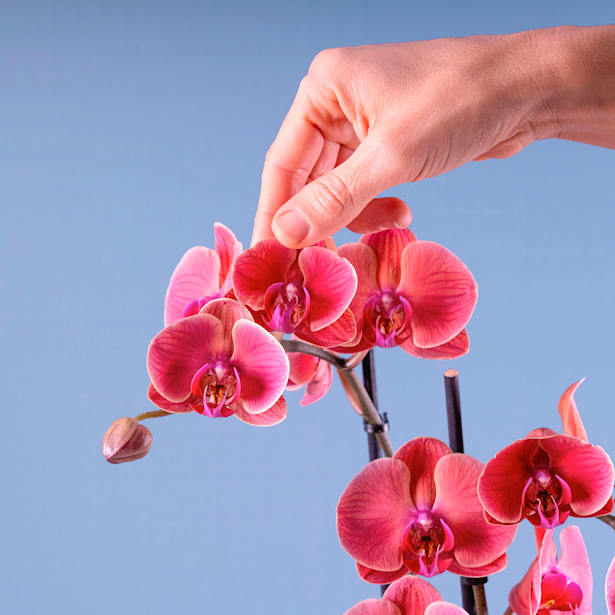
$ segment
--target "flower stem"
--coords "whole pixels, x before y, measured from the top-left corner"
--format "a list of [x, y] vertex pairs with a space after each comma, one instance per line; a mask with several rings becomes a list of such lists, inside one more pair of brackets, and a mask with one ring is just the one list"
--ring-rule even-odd
[[613, 529], [615, 529], [615, 516], [606, 514], [602, 516], [596, 517], [599, 520], [608, 525]]
[[488, 615], [488, 610], [485, 592], [484, 584], [477, 584], [472, 586], [473, 594], [476, 607], [476, 615]]
[[503, 615], [512, 615], [515, 613], [509, 605]]
[[134, 417], [133, 421], [134, 420], [137, 422], [147, 419], [156, 418], [161, 417], [168, 416], [175, 413], [167, 412], [163, 410], [158, 410], [156, 411], [150, 411], [142, 413]]
[[346, 380], [355, 395], [362, 414], [367, 423], [381, 429], [375, 434], [384, 455], [391, 458], [394, 453], [394, 448], [384, 428], [384, 423], [365, 388], [353, 370], [347, 363], [345, 359], [329, 351], [298, 340], [281, 340], [281, 344], [287, 353], [296, 352], [311, 355], [326, 361], [343, 373]]

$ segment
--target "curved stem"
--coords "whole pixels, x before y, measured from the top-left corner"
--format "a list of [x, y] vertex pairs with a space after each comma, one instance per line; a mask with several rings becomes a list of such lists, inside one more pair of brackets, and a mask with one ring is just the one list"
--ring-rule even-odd
[[514, 612], [510, 606], [509, 605], [504, 613], [504, 615], [513, 615]]
[[174, 413], [167, 412], [163, 410], [159, 410], [155, 411], [150, 411], [142, 413], [132, 418], [137, 422], [147, 419], [162, 417], [167, 416], [174, 414]]
[[[355, 395], [362, 414], [368, 423], [375, 426], [383, 426], [383, 422], [378, 411], [374, 405], [364, 386], [353, 371], [352, 366], [343, 358], [330, 351], [312, 345], [298, 340], [281, 340], [281, 344], [287, 353], [296, 352], [311, 355], [326, 361], [343, 373], [346, 380]], [[394, 449], [386, 431], [379, 431], [376, 435], [384, 455], [391, 458], [394, 453]]]
[[488, 611], [484, 584], [477, 584], [472, 586], [476, 607], [476, 615], [488, 615]]
[[608, 525], [613, 529], [615, 529], [615, 516], [611, 515], [602, 515], [604, 516], [595, 517], [599, 520]]

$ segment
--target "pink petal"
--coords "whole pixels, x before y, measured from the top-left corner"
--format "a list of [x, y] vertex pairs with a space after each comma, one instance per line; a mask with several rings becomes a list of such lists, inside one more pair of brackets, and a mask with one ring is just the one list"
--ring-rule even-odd
[[401, 545], [403, 534], [411, 516], [415, 510], [409, 491], [410, 474], [406, 465], [401, 461], [394, 459], [378, 459], [368, 464], [349, 484], [344, 491], [337, 506], [337, 523], [338, 535], [343, 548], [361, 564], [382, 571], [394, 571], [399, 569], [402, 563]]
[[468, 615], [467, 611], [460, 607], [456, 605], [446, 602], [443, 601], [430, 604], [425, 611], [423, 615]]
[[343, 615], [404, 615], [394, 604], [386, 600], [376, 599], [368, 599], [360, 602], [355, 605], [350, 609]]
[[283, 246], [274, 239], [268, 239], [257, 243], [251, 248], [239, 255], [235, 262], [232, 274], [233, 286], [236, 295], [240, 302], [249, 305], [252, 309], [259, 310], [264, 309], [264, 300], [267, 289], [273, 284], [286, 281], [290, 269], [297, 257], [297, 251], [289, 249]]
[[366, 235], [361, 238], [361, 242], [371, 248], [376, 255], [378, 265], [377, 274], [378, 284], [382, 290], [394, 290], [399, 286], [401, 275], [401, 266], [402, 254], [406, 246], [417, 240], [415, 236], [409, 229], [390, 229]]
[[541, 445], [551, 458], [552, 472], [562, 477], [569, 484], [572, 494], [570, 506], [573, 513], [580, 516], [590, 516], [596, 514], [608, 501], [612, 497], [613, 485], [615, 474], [612, 463], [608, 455], [601, 447], [589, 444], [573, 436], [557, 435], [541, 441]]
[[319, 359], [311, 355], [300, 353], [288, 353], [290, 367], [289, 378], [289, 387], [298, 388], [308, 382], [314, 375], [319, 364]]
[[332, 372], [331, 365], [324, 361], [320, 360], [316, 371], [312, 379], [307, 383], [305, 393], [300, 403], [301, 406], [306, 406], [316, 402], [323, 398], [329, 390], [332, 384]]
[[230, 357], [233, 351], [232, 331], [235, 324], [238, 320], [243, 319], [253, 321], [253, 317], [247, 308], [234, 300], [225, 298], [210, 300], [199, 312], [203, 314], [209, 314], [215, 317], [221, 322], [222, 327], [221, 334], [214, 341], [214, 351], [217, 357]]
[[280, 397], [280, 399], [269, 409], [257, 414], [253, 414], [246, 411], [240, 406], [234, 415], [240, 420], [248, 424], [256, 426], [273, 426], [283, 421], [287, 415], [287, 407], [284, 397]]
[[488, 564], [476, 567], [469, 567], [460, 565], [455, 559], [449, 564], [448, 571], [460, 575], [472, 578], [477, 578], [491, 575], [502, 571], [507, 565], [507, 555], [503, 554]]
[[558, 564], [558, 568], [572, 581], [579, 585], [583, 594], [583, 599], [577, 611], [578, 615], [590, 615], [592, 610], [592, 596], [593, 582], [590, 562], [582, 535], [580, 529], [576, 526], [566, 526], [560, 533], [561, 554]]
[[232, 332], [234, 351], [230, 361], [238, 371], [241, 384], [241, 400], [246, 411], [250, 413], [259, 413], [271, 408], [282, 394], [287, 384], [289, 373], [289, 363], [288, 358], [284, 350], [277, 340], [263, 328], [255, 323], [244, 320], [240, 320], [235, 323]]
[[469, 336], [464, 328], [460, 333], [451, 340], [441, 345], [428, 348], [420, 348], [416, 346], [412, 340], [412, 335], [400, 345], [407, 353], [418, 358], [431, 359], [451, 359], [458, 358], [468, 353], [469, 349]]
[[541, 599], [541, 581], [542, 573], [538, 558], [535, 559], [521, 581], [510, 590], [509, 597], [509, 603], [514, 612], [518, 615], [536, 615]]
[[454, 534], [454, 558], [460, 565], [475, 568], [489, 563], [503, 554], [511, 544], [516, 532], [517, 526], [492, 525], [486, 522], [483, 515], [482, 507], [477, 494], [477, 483], [484, 464], [469, 456], [457, 453], [442, 457], [437, 463], [435, 470], [436, 498], [433, 510], [441, 515]]
[[348, 350], [344, 350], [341, 345], [353, 339], [356, 335], [356, 324], [354, 316], [350, 309], [347, 309], [335, 323], [317, 331], [312, 331], [309, 326], [302, 324], [295, 330], [296, 337], [320, 347], [327, 348], [340, 347], [340, 352], [351, 352]]
[[394, 458], [404, 462], [410, 471], [410, 494], [415, 506], [419, 510], [432, 508], [436, 497], [436, 486], [434, 480], [434, 473], [437, 462], [446, 455], [452, 454], [451, 449], [444, 443], [434, 438], [418, 437], [405, 444], [395, 453]]
[[390, 585], [383, 595], [383, 599], [391, 601], [399, 607], [404, 615], [422, 614], [431, 603], [442, 600], [441, 596], [435, 588], [429, 583], [421, 579], [414, 576], [406, 576]]
[[608, 611], [608, 615], [615, 615], [615, 559], [614, 557], [609, 566], [606, 577], [605, 582], [605, 592], [606, 600]]
[[217, 222], [214, 225], [215, 250], [219, 257], [220, 261], [219, 286], [223, 295], [232, 287], [232, 281], [229, 276], [233, 264], [236, 259], [243, 250], [243, 246], [236, 238], [232, 231], [222, 224]]
[[357, 275], [352, 265], [345, 259], [338, 256], [330, 250], [320, 247], [308, 247], [299, 252], [298, 263], [304, 278], [304, 285], [308, 292], [310, 299], [309, 320], [312, 331], [317, 331], [337, 321], [349, 306], [357, 288]]
[[147, 364], [149, 375], [153, 385], [165, 398], [172, 402], [183, 402], [190, 396], [192, 378], [196, 372], [214, 356], [215, 345], [222, 331], [221, 322], [210, 314], [197, 314], [183, 319], [167, 327], [155, 336], [148, 349]]
[[404, 563], [397, 571], [380, 571], [365, 566], [357, 562], [356, 564], [359, 577], [363, 580], [370, 583], [383, 585], [388, 584], [404, 576], [408, 573], [408, 570]]
[[485, 465], [478, 483], [478, 495], [485, 510], [496, 520], [501, 523], [517, 523], [521, 521], [523, 514], [523, 492], [531, 473], [529, 466], [533, 455], [539, 446], [536, 439], [520, 439], [500, 451]]
[[469, 321], [477, 300], [477, 286], [471, 273], [464, 263], [450, 251], [436, 243], [424, 241], [416, 241], [409, 244], [404, 250], [402, 256], [402, 272], [398, 293], [404, 296], [410, 302], [413, 312], [412, 316], [413, 340], [415, 345], [421, 347], [432, 347], [446, 343], [460, 333]]
[[147, 397], [159, 408], [168, 412], [179, 413], [190, 412], [192, 409], [189, 404], [185, 401], [177, 403], [169, 401], [165, 398], [155, 389], [154, 385], [150, 383], [147, 394]]
[[559, 400], [558, 409], [562, 422], [564, 433], [568, 435], [577, 437], [587, 442], [590, 442], [581, 419], [574, 399], [574, 395], [580, 384], [584, 382], [585, 377], [573, 384], [567, 389]]
[[220, 259], [214, 251], [205, 247], [198, 246], [192, 248], [185, 253], [172, 274], [165, 298], [164, 319], [165, 327], [184, 318], [184, 311], [187, 305], [193, 300], [217, 295], [219, 288], [218, 283], [220, 268]]

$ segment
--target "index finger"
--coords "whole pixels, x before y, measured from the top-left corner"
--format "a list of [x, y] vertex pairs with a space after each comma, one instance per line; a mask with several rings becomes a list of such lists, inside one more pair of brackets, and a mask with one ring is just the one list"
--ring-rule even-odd
[[305, 185], [311, 172], [319, 157], [324, 145], [324, 138], [321, 132], [308, 118], [301, 100], [301, 87], [288, 113], [281, 126], [277, 136], [267, 153], [262, 175], [261, 189], [254, 227], [252, 243], [274, 236], [271, 227], [271, 222], [278, 209]]

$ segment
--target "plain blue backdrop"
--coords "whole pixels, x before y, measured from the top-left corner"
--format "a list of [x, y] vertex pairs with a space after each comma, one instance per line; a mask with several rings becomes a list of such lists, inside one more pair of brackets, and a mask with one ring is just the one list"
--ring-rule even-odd
[[[562, 24], [601, 24], [615, 21], [613, 1], [577, 2], [380, 1], [294, 2], [6, 2], [0, 0], [0, 111], [1, 293], [2, 471], [0, 611], [9, 615], [52, 614], [341, 614], [358, 600], [377, 595], [377, 588], [361, 583], [335, 535], [335, 503], [344, 487], [366, 461], [365, 438], [360, 420], [347, 405], [337, 382], [325, 401], [300, 409], [298, 393], [290, 394], [288, 421], [272, 429], [253, 428], [234, 420], [209, 420], [194, 414], [151, 421], [155, 444], [145, 460], [121, 466], [107, 465], [100, 452], [101, 436], [114, 418], [147, 410], [145, 347], [162, 325], [162, 302], [169, 275], [186, 248], [212, 244], [214, 220], [228, 224], [246, 245], [249, 241], [264, 155], [314, 54], [326, 47], [511, 31]], [[570, 382], [588, 376], [576, 397], [591, 438], [615, 454], [613, 386], [614, 307], [615, 152], [568, 142], [539, 142], [510, 160], [473, 163], [445, 176], [392, 190], [414, 208], [413, 231], [452, 249], [471, 267], [481, 289], [478, 307], [469, 327], [473, 350], [455, 362], [421, 362], [397, 350], [376, 352], [381, 405], [391, 415], [391, 436], [396, 447], [418, 434], [446, 438], [441, 372], [450, 367], [460, 369], [467, 451], [484, 461], [506, 444], [537, 426], [559, 427], [556, 402]], [[503, 613], [509, 588], [521, 578], [534, 555], [531, 528], [523, 524], [510, 553], [510, 568], [488, 581], [490, 610]], [[615, 550], [614, 533], [594, 519], [580, 521], [595, 568], [594, 613], [604, 613], [603, 578]], [[432, 581], [446, 599], [458, 601], [458, 578], [443, 574]]]

